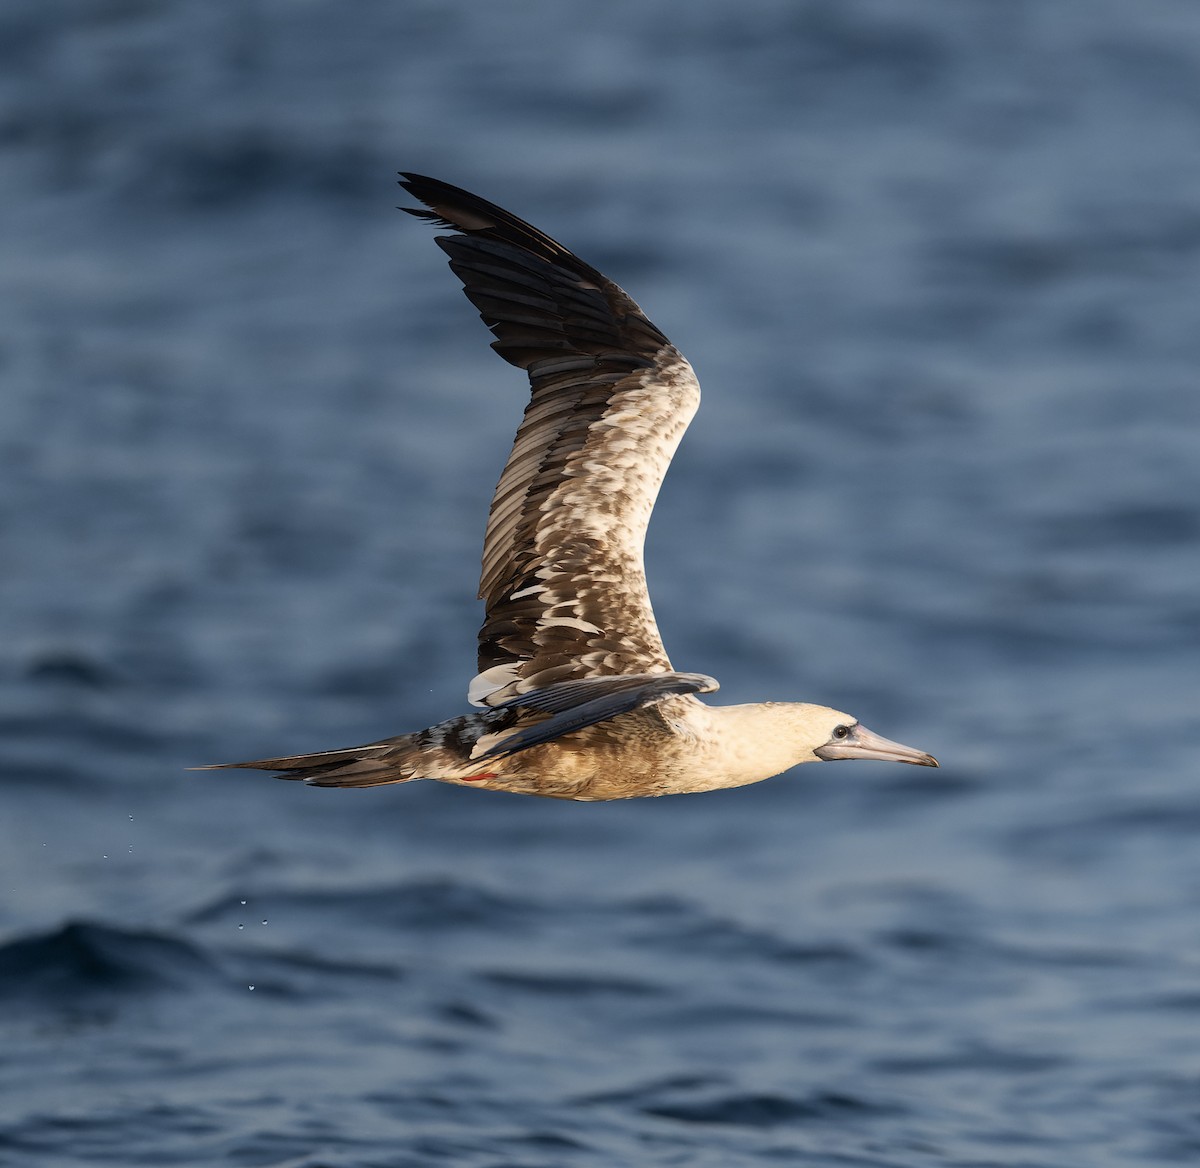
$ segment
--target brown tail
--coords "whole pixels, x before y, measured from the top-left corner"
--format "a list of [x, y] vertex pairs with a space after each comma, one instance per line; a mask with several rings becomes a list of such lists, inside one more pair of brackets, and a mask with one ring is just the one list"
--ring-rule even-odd
[[246, 768], [279, 772], [276, 777], [291, 780], [301, 780], [311, 785], [326, 787], [364, 787], [409, 781], [420, 777], [420, 753], [414, 749], [418, 735], [413, 734], [393, 738], [362, 746], [309, 754], [192, 768], [199, 770]]

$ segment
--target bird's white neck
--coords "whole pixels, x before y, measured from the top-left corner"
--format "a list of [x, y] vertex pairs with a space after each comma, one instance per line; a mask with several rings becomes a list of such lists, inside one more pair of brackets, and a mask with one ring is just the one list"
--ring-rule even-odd
[[707, 781], [695, 790], [717, 789], [745, 785], [769, 778], [802, 763], [820, 761], [812, 751], [827, 740], [830, 711], [824, 707], [799, 703], [764, 703], [740, 705], [703, 707], [709, 723], [708, 745], [709, 757], [706, 761]]

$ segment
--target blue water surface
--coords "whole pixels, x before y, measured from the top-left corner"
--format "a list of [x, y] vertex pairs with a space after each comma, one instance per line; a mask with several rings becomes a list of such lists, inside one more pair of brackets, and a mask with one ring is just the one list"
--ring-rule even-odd
[[[1074, 1168], [1195, 1163], [1200, 1151], [1200, 669], [1200, 10], [1179, 0], [1055, 3], [929, 0], [370, 2], [10, 0], [0, 10], [0, 1018], [0, 1165], [240, 1165], [249, 1168], [724, 1168], [757, 1165]], [[425, 226], [396, 213], [398, 168], [439, 175], [527, 216], [625, 286], [694, 362], [707, 396], [664, 487], [647, 550], [655, 606], [676, 667], [718, 676], [724, 701], [814, 700], [850, 710], [875, 730], [937, 753], [941, 772], [874, 764], [810, 767], [746, 790], [606, 805], [565, 804], [424, 784], [359, 791], [314, 791], [251, 773], [186, 773], [193, 764], [354, 744], [461, 713], [481, 608], [473, 598], [486, 505], [524, 402], [523, 377], [499, 361]]]

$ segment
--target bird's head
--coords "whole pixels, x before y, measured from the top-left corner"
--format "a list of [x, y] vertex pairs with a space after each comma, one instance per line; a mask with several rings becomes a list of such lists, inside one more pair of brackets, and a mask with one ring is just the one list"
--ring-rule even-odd
[[900, 762], [923, 766], [939, 767], [936, 759], [930, 754], [885, 738], [865, 728], [851, 715], [822, 706], [807, 705], [797, 707], [805, 740], [817, 760], [826, 761], [856, 759]]
[[866, 729], [852, 715], [816, 704], [771, 702], [746, 705], [705, 707], [713, 723], [712, 738], [721, 754], [714, 772], [721, 779], [693, 789], [711, 789], [715, 786], [737, 786], [763, 780], [800, 764], [843, 759], [881, 760], [937, 767], [937, 761], [929, 754], [882, 737]]

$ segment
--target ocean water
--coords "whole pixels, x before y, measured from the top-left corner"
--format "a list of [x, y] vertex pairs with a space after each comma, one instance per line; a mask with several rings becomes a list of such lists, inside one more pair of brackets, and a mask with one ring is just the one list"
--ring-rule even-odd
[[[1200, 13], [1189, 3], [799, 0], [510, 4], [11, 0], [0, 10], [0, 891], [0, 1165], [241, 1165], [250, 1168], [611, 1168], [615, 1165], [1097, 1168], [1195, 1163], [1200, 1153], [1200, 392]], [[315, 791], [250, 773], [187, 773], [192, 764], [354, 744], [461, 712], [480, 610], [473, 598], [486, 505], [524, 402], [522, 376], [499, 361], [425, 226], [395, 212], [399, 168], [445, 177], [526, 216], [622, 283], [695, 364], [707, 397], [664, 486], [647, 547], [654, 602], [676, 667], [717, 675], [725, 701], [819, 700], [941, 758], [940, 772], [873, 764], [809, 767], [741, 791], [606, 805], [563, 804], [423, 784], [358, 791]]]

